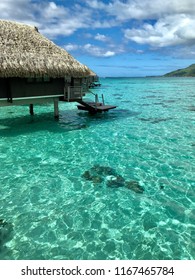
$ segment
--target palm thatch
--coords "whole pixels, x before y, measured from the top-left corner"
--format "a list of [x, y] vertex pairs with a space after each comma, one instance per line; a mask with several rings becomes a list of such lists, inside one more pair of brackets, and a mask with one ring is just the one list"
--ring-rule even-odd
[[59, 47], [39, 33], [37, 28], [15, 22], [0, 20], [0, 78], [11, 77], [39, 77], [48, 76], [54, 78], [67, 76], [76, 77], [85, 77], [90, 75], [90, 69], [86, 66], [80, 63], [75, 59], [65, 50]]
[[92, 77], [97, 77], [97, 74], [90, 69], [90, 71], [89, 76]]

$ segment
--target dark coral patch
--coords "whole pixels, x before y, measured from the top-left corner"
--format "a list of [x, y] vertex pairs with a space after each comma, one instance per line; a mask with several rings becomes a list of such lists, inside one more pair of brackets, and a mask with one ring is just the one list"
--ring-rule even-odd
[[145, 122], [149, 122], [153, 124], [154, 124], [166, 121], [173, 119], [171, 118], [140, 118], [138, 119]]
[[83, 178], [87, 180], [92, 180], [92, 177], [89, 171], [85, 171], [82, 175]]
[[8, 222], [3, 219], [0, 219], [0, 247], [2, 246], [8, 241], [12, 238], [13, 229], [13, 225], [12, 224]]
[[124, 185], [125, 181], [123, 177], [119, 175], [115, 176], [117, 177], [114, 176], [108, 179], [106, 183], [107, 187], [113, 188], [117, 188], [125, 186]]
[[188, 109], [190, 111], [195, 111], [195, 106], [189, 106]]
[[114, 188], [119, 187], [123, 185], [125, 181], [123, 177], [118, 174], [117, 174], [116, 170], [112, 168], [107, 166], [95, 165], [93, 167], [86, 171], [82, 174], [82, 178], [87, 179], [85, 180], [91, 181], [95, 184], [100, 184], [104, 182], [105, 182], [108, 187]]
[[129, 181], [125, 182], [125, 187], [128, 189], [133, 191], [137, 193], [142, 193], [144, 192], [144, 188], [136, 181], [132, 180], [133, 181]]
[[94, 184], [102, 183], [104, 181], [102, 177], [100, 176], [92, 176], [91, 179]]
[[125, 179], [120, 175], [119, 175], [115, 169], [107, 166], [95, 165], [93, 167], [83, 173], [82, 176], [85, 180], [91, 181], [94, 184], [103, 184], [110, 188], [117, 188], [124, 187], [136, 193], [142, 193], [144, 192], [144, 188], [136, 181], [125, 181]]

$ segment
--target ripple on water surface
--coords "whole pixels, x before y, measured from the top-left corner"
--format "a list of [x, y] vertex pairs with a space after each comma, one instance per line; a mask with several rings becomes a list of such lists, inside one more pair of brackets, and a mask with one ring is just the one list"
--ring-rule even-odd
[[193, 95], [194, 79], [172, 79], [130, 79], [101, 79], [102, 86], [97, 90], [100, 94], [104, 93], [106, 102], [118, 105], [117, 109], [101, 115], [91, 116], [84, 112], [77, 111], [75, 104], [60, 104], [60, 121], [53, 120], [53, 106], [35, 106], [35, 116], [28, 116], [28, 107], [3, 107], [0, 118], [0, 159], [1, 193], [0, 202], [0, 259], [194, 259], [195, 255], [194, 238], [195, 234], [195, 187], [194, 180], [195, 158], [194, 141], [192, 133], [194, 124]]

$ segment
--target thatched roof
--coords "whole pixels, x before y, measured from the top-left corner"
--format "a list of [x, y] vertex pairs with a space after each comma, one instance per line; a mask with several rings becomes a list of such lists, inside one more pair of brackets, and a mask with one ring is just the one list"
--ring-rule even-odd
[[92, 77], [98, 77], [98, 75], [90, 69], [90, 73], [89, 76]]
[[0, 77], [24, 77], [47, 76], [55, 78], [58, 77], [70, 76], [75, 77], [82, 77], [89, 76], [90, 70], [88, 67], [80, 63], [75, 59], [66, 51], [59, 47], [39, 33], [36, 27], [32, 27], [27, 25], [9, 21], [0, 20]]

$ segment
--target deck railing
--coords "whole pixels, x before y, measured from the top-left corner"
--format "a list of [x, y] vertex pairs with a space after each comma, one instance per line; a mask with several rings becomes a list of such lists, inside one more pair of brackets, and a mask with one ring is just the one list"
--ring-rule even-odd
[[[95, 96], [95, 102], [96, 104], [99, 103], [99, 98], [98, 94], [93, 92], [90, 90], [88, 91]], [[105, 105], [104, 96], [105, 95], [101, 94], [102, 104]]]

